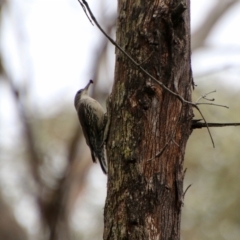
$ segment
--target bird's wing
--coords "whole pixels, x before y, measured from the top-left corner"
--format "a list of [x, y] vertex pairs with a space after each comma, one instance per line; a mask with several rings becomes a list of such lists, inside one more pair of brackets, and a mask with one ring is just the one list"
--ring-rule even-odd
[[94, 150], [99, 144], [99, 137], [100, 135], [98, 127], [98, 117], [95, 112], [95, 110], [91, 107], [92, 106], [86, 103], [88, 102], [83, 102], [79, 105], [78, 114], [78, 115], [82, 128], [86, 141], [87, 144], [90, 148], [93, 161], [94, 162], [96, 162]]

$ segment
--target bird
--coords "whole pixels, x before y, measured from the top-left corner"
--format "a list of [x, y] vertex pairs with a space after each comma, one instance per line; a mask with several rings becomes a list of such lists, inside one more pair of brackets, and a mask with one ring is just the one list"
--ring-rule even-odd
[[107, 165], [105, 160], [104, 143], [104, 137], [105, 119], [105, 114], [103, 109], [99, 102], [89, 96], [88, 93], [89, 86], [94, 83], [91, 79], [86, 86], [78, 91], [77, 92], [74, 99], [74, 105], [77, 112], [78, 116], [83, 132], [86, 142], [90, 149], [93, 162], [96, 163], [98, 158], [102, 170], [104, 174], [107, 174]]

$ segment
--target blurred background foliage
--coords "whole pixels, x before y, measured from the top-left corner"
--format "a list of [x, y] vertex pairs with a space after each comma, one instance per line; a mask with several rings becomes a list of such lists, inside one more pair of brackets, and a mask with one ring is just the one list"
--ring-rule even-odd
[[[96, 80], [91, 94], [104, 105], [112, 85], [114, 69], [114, 49], [95, 28], [90, 25], [77, 1], [0, 0], [0, 118], [0, 207], [1, 211], [0, 226], [0, 239], [11, 240], [44, 239], [59, 240], [78, 239], [87, 240], [102, 239], [103, 223], [103, 210], [106, 193], [106, 178], [98, 165], [93, 164], [79, 125], [73, 104], [74, 93], [91, 78]], [[240, 128], [236, 127], [211, 128], [216, 147], [212, 148], [211, 142], [206, 129], [194, 130], [188, 142], [185, 160], [186, 171], [185, 186], [192, 185], [186, 194], [182, 218], [182, 239], [209, 240], [207, 239], [230, 240], [240, 239]], [[224, 43], [223, 32], [224, 36], [228, 35], [234, 40], [234, 28], [230, 28], [236, 16], [235, 9], [240, 9], [239, 1], [227, 1], [215, 0], [209, 5], [209, 1], [202, 1], [201, 9], [195, 6], [192, 10], [192, 17], [196, 22], [192, 35], [193, 73], [197, 86], [193, 93], [193, 102], [202, 95], [216, 89], [216, 93], [209, 95], [217, 103], [229, 106], [229, 109], [205, 105], [201, 108], [208, 122], [240, 122], [240, 86], [239, 82], [240, 72], [240, 45], [228, 44], [217, 44], [219, 39]], [[103, 0], [94, 5], [93, 1], [89, 1], [101, 24], [111, 36], [115, 37], [116, 3]], [[31, 22], [35, 30], [42, 33], [37, 36], [33, 35], [27, 18], [39, 12], [41, 17], [39, 22], [44, 21], [54, 28], [48, 33], [45, 27]], [[40, 41], [35, 46], [45, 53], [44, 58], [40, 61], [31, 49], [36, 41]], [[57, 42], [54, 37], [55, 31], [61, 32], [62, 36], [67, 36], [56, 49]], [[73, 37], [69, 29], [73, 26], [67, 20], [71, 14], [76, 24]], [[80, 47], [70, 48], [75, 37]], [[46, 71], [54, 68], [55, 75]], [[49, 43], [49, 49], [45, 48], [44, 42]], [[71, 59], [69, 51], [77, 58]], [[192, 5], [197, 4], [198, 0], [192, 0]], [[39, 77], [45, 72], [45, 78]], [[201, 118], [196, 112], [195, 118]], [[87, 47], [85, 40], [90, 42]], [[52, 17], [46, 20], [48, 14]], [[13, 32], [10, 37], [8, 31]], [[56, 62], [58, 58], [63, 62]], [[202, 15], [197, 15], [199, 10]], [[70, 14], [65, 16], [65, 11]], [[60, 11], [61, 6], [64, 10]]]

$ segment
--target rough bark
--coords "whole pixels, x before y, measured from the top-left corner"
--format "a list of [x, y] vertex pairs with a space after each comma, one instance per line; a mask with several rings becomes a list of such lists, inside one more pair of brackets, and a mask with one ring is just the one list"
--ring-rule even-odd
[[[183, 164], [185, 149], [191, 131], [192, 107], [182, 103], [177, 99], [151, 80], [118, 51], [116, 51], [115, 81], [109, 106], [111, 123], [107, 143], [107, 151], [109, 168], [108, 179], [108, 188], [104, 216], [105, 221], [104, 234], [104, 239], [129, 239], [133, 240], [150, 239], [180, 239], [180, 220], [183, 195], [183, 181], [184, 177]], [[192, 82], [190, 54], [189, 0], [155, 0], [151, 1], [143, 0], [118, 0], [117, 43], [121, 46], [151, 74], [160, 81], [187, 100], [191, 102], [191, 92]]]

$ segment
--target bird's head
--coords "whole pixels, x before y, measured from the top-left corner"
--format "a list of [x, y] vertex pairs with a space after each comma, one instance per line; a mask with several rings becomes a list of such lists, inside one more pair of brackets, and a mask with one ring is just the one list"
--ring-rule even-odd
[[88, 90], [89, 86], [93, 83], [93, 80], [89, 80], [88, 84], [85, 86], [85, 88], [79, 90], [76, 94], [74, 100], [74, 105], [77, 110], [78, 104], [79, 102], [84, 95], [88, 95]]

